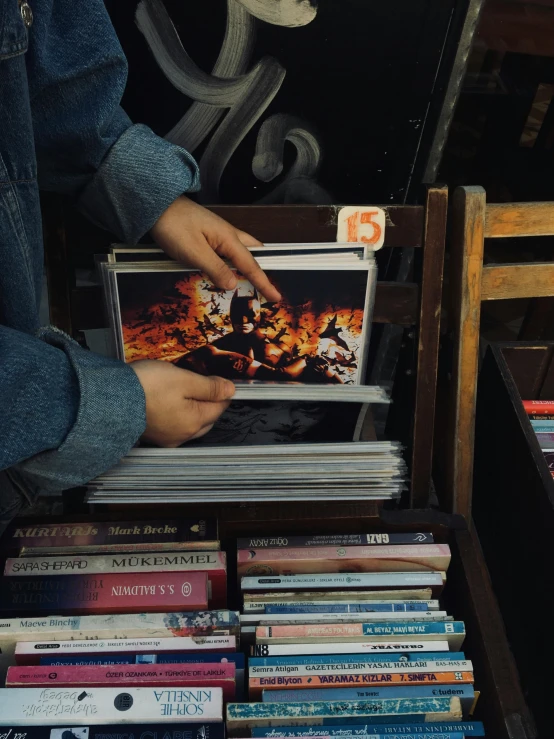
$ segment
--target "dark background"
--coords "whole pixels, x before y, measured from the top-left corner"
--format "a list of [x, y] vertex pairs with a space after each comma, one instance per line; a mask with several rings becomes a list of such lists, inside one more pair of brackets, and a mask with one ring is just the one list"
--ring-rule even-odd
[[[464, 3], [453, 0], [391, 0], [385, 4], [359, 0], [320, 0], [316, 18], [306, 27], [284, 28], [256, 20], [257, 34], [250, 67], [264, 55], [275, 57], [288, 72], [279, 93], [229, 162], [222, 181], [220, 200], [225, 203], [252, 203], [272, 189], [279, 180], [266, 184], [255, 179], [251, 167], [259, 123], [275, 112], [300, 116], [316, 129], [325, 156], [318, 179], [333, 203], [401, 203], [406, 199], [414, 166], [421, 171], [431, 142], [427, 141], [420, 151], [423, 134], [432, 135], [436, 119], [435, 103], [442, 91], [436, 74], [441, 60], [448, 63], [450, 33], [455, 35], [456, 18], [450, 24], [455, 7], [459, 13]], [[129, 62], [130, 72], [123, 105], [133, 120], [147, 124], [163, 136], [174, 126], [191, 103], [163, 75], [134, 21], [135, 1], [110, 0], [107, 4]], [[185, 3], [180, 0], [163, 0], [188, 54], [203, 71], [210, 71], [219, 53], [227, 16], [225, 0], [204, 0]], [[296, 157], [294, 147], [287, 142], [285, 172]]]

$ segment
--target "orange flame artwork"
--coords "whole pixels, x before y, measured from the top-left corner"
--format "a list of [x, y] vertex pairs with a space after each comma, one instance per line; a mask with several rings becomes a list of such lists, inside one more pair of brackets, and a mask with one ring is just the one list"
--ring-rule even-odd
[[200, 272], [187, 270], [130, 271], [122, 269], [116, 273], [117, 297], [121, 319], [121, 334], [125, 361], [132, 362], [141, 359], [162, 359], [205, 374], [214, 374], [242, 380], [358, 383], [363, 381], [359, 374], [369, 328], [364, 316], [368, 286], [368, 273], [364, 270], [268, 270], [267, 274], [284, 297], [279, 303], [268, 303], [240, 274], [237, 291], [218, 290]]

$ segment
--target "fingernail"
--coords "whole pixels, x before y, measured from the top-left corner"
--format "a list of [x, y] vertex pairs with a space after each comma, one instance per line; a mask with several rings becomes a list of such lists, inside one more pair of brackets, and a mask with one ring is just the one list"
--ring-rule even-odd
[[225, 392], [225, 398], [231, 398], [234, 396], [235, 392], [235, 384], [230, 381], [226, 380], [224, 394]]
[[236, 277], [235, 276], [231, 276], [225, 282], [225, 289], [230, 290], [234, 289], [237, 285], [238, 281]]

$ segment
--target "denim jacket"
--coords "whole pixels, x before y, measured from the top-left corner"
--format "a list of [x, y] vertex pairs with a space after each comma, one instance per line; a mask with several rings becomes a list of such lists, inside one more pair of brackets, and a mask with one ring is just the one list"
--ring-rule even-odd
[[159, 138], [144, 125], [133, 125], [119, 105], [126, 81], [127, 64], [102, 0], [30, 0], [32, 23], [24, 0], [0, 0], [0, 531], [22, 506], [33, 502], [41, 491], [58, 491], [82, 484], [115, 464], [134, 444], [145, 428], [145, 396], [134, 372], [126, 364], [89, 353], [59, 331], [39, 328], [39, 306], [43, 268], [43, 256], [39, 188], [66, 194], [92, 221], [113, 233], [119, 239], [133, 244], [150, 229], [162, 212], [181, 194], [198, 188], [198, 169], [188, 152]]

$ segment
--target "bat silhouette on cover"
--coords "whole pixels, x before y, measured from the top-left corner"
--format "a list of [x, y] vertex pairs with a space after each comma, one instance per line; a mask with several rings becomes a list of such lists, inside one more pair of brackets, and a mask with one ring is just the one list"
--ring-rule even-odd
[[337, 345], [346, 350], [349, 351], [349, 347], [345, 340], [340, 336], [341, 327], [337, 326], [337, 315], [330, 319], [327, 325], [323, 331], [319, 335], [320, 339], [328, 338], [333, 340]]

